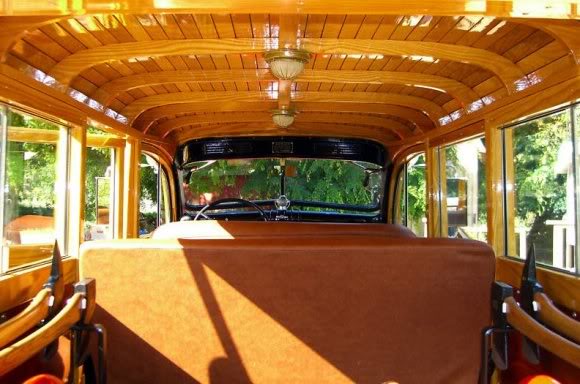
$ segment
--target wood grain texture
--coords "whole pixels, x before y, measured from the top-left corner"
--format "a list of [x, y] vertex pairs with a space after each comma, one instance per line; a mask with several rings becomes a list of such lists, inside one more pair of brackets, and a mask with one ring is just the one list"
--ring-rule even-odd
[[266, 123], [239, 123], [207, 125], [194, 127], [185, 127], [178, 131], [174, 131], [171, 137], [178, 142], [184, 142], [188, 140], [205, 137], [225, 137], [242, 134], [252, 136], [274, 136], [279, 135], [348, 137], [365, 138], [379, 141], [385, 143], [397, 141], [397, 137], [387, 130], [362, 126], [358, 126], [343, 124], [319, 123], [302, 123], [296, 122], [289, 129], [284, 129], [277, 127], [272, 123], [267, 124]]
[[123, 168], [124, 170], [122, 208], [120, 210], [123, 214], [123, 234], [122, 238], [138, 238], [139, 234], [139, 221], [140, 185], [140, 165], [141, 155], [141, 141], [136, 139], [128, 139], [124, 151], [124, 159]]
[[[41, 0], [30, 0], [25, 2], [15, 1], [0, 3], [0, 14], [6, 14], [23, 16], [34, 15], [75, 15], [113, 13], [153, 13], [170, 10], [176, 13], [205, 13], [278, 14], [298, 14], [307, 13], [324, 15], [330, 13], [359, 15], [363, 14], [376, 15], [424, 14], [427, 9], [430, 14], [438, 16], [451, 15], [456, 16], [471, 15], [480, 16], [511, 17], [522, 11], [520, 3], [513, 0], [483, 0], [475, 3], [471, 0], [430, 0], [399, 2], [389, 2], [382, 0], [366, 0], [363, 7], [359, 1], [352, 0], [337, 2], [326, 0], [321, 1], [311, 0], [270, 1], [262, 0], [221, 0], [209, 2], [172, 1], [169, 9], [167, 3], [135, 0], [127, 0], [116, 6], [105, 6], [102, 0], [85, 0], [81, 3], [67, 2], [48, 2]], [[570, 6], [570, 0], [555, 0], [550, 3], [552, 7], [543, 11], [542, 16], [548, 18], [578, 18], [578, 9]], [[561, 12], [562, 7], [568, 11]], [[535, 12], [532, 16], [538, 16]]]
[[[383, 117], [392, 116], [409, 121], [420, 132], [430, 130], [435, 127], [435, 123], [425, 114], [421, 111], [407, 107], [403, 107], [394, 105], [329, 102], [325, 103], [321, 102], [308, 102], [294, 101], [295, 108], [300, 112], [337, 112], [379, 115]], [[191, 102], [193, 103], [172, 104], [150, 109], [140, 115], [135, 121], [133, 125], [136, 128], [146, 133], [156, 125], [156, 121], [163, 118], [173, 118], [173, 116], [188, 113], [197, 113], [212, 112], [216, 113], [245, 111], [250, 112], [270, 111], [276, 107], [276, 101], [266, 103], [254, 102], [249, 103], [235, 102], [224, 103], [217, 105], [214, 103]]]
[[[300, 23], [301, 18], [295, 14], [283, 14], [279, 16], [278, 48], [298, 48], [297, 40], [300, 36], [300, 32], [301, 28]], [[291, 109], [291, 102], [292, 80], [278, 80], [278, 109]]]
[[9, 263], [9, 268], [13, 268], [18, 266], [22, 266], [42, 260], [50, 258], [52, 256], [53, 252], [54, 243], [49, 243], [45, 244], [13, 244], [5, 246], [5, 248]]
[[22, 335], [31, 329], [47, 316], [49, 308], [49, 300], [52, 293], [50, 289], [44, 288], [39, 292], [24, 310], [0, 325], [0, 348], [1, 348]]
[[[201, 102], [211, 102], [215, 105], [234, 102], [239, 103], [266, 102], [276, 100], [276, 93], [267, 91], [248, 91], [244, 92], [232, 91], [225, 91], [221, 92], [184, 92], [170, 93], [150, 96], [139, 99], [125, 107], [122, 113], [133, 122], [146, 110], [169, 104]], [[293, 101], [316, 102], [325, 102], [387, 104], [411, 108], [422, 111], [434, 121], [438, 121], [438, 119], [446, 114], [443, 108], [429, 100], [413, 96], [397, 94], [358, 92], [301, 92], [294, 95]]]
[[559, 41], [568, 49], [575, 64], [580, 64], [580, 35], [578, 31], [580, 24], [579, 20], [545, 20], [523, 19], [519, 19], [515, 21], [547, 32]]
[[534, 299], [539, 305], [538, 315], [540, 320], [551, 328], [575, 341], [575, 342], [580, 344], [580, 322], [569, 317], [558, 309], [547, 295], [543, 293], [537, 293], [534, 295]]
[[580, 80], [579, 67], [570, 67], [565, 70], [537, 85], [522, 91], [517, 94], [508, 96], [495, 101], [491, 104], [462, 118], [427, 133], [422, 137], [418, 137], [408, 141], [401, 141], [400, 146], [414, 145], [417, 139], [433, 138], [447, 135], [485, 118], [489, 123], [500, 126], [525, 116], [531, 115], [564, 103], [580, 99]]
[[[576, 276], [543, 268], [540, 265], [537, 269], [537, 277], [545, 292], [554, 302], [572, 311], [580, 312], [580, 279]], [[517, 288], [520, 287], [523, 265], [523, 261], [518, 259], [502, 257], [501, 256], [496, 259], [496, 280], [505, 282]]]
[[[9, 272], [0, 276], [0, 291], [3, 293], [0, 296], [0, 312], [4, 312], [30, 300], [42, 289], [42, 285], [47, 281], [50, 273], [50, 265], [47, 260], [45, 264], [26, 269], [25, 271]], [[63, 271], [65, 284], [75, 283], [78, 279], [78, 270], [77, 266], [78, 260], [74, 258], [67, 258], [63, 260]]]
[[[222, 113], [193, 115], [185, 116], [169, 120], [160, 124], [150, 131], [151, 134], [159, 135], [164, 138], [171, 134], [173, 131], [185, 126], [200, 124], [217, 123], [229, 123], [262, 122], [269, 123], [271, 120], [271, 114], [267, 112], [241, 112], [239, 113]], [[411, 129], [407, 126], [398, 121], [392, 119], [372, 116], [338, 113], [308, 113], [301, 113], [296, 116], [296, 122], [349, 124], [365, 126], [374, 126], [392, 131], [400, 138], [408, 136], [412, 133]]]
[[[420, 73], [410, 73], [390, 71], [320, 70], [306, 69], [296, 81], [297, 83], [310, 82], [339, 84], [343, 83], [366, 84], [380, 85], [384, 84], [409, 85], [421, 88], [434, 89], [447, 93], [456, 99], [464, 107], [471, 102], [478, 100], [479, 96], [471, 88], [456, 80], [440, 76]], [[252, 82], [270, 80], [276, 80], [267, 69], [232, 69], [207, 71], [187, 70], [151, 72], [118, 78], [106, 83], [95, 91], [92, 97], [106, 106], [121, 93], [147, 86], [188, 82]]]
[[[59, 121], [65, 121], [75, 125], [84, 126], [89, 118], [101, 124], [100, 127], [113, 134], [123, 137], [128, 136], [143, 137], [142, 133], [111, 118], [69, 97], [65, 94], [35, 81], [31, 78], [20, 72], [6, 65], [0, 64], [0, 100], [6, 100], [13, 104], [32, 109], [41, 114], [55, 118]], [[148, 137], [147, 139], [161, 147], [171, 145], [158, 138]]]
[[74, 126], [69, 129], [68, 177], [69, 195], [66, 202], [67, 206], [67, 238], [66, 236], [68, 255], [73, 256], [79, 256], [78, 251], [81, 244], [84, 240], [85, 222], [85, 206], [87, 154], [87, 129], [84, 127]]
[[0, 376], [10, 371], [30, 358], [57, 338], [65, 333], [76, 323], [81, 319], [81, 304], [83, 296], [78, 293], [73, 295], [62, 309], [54, 318], [37, 330], [24, 338], [0, 350]]
[[580, 368], [580, 345], [574, 343], [566, 339], [546, 328], [536, 321], [523, 310], [519, 306], [513, 297], [509, 297], [504, 302], [507, 306], [507, 321], [511, 325], [523, 335], [535, 342], [540, 346], [573, 365]]
[[503, 160], [502, 153], [503, 149], [502, 134], [501, 130], [495, 125], [485, 121], [486, 168], [485, 166], [487, 205], [487, 228], [488, 232], [487, 239], [488, 244], [493, 248], [496, 255], [505, 255], [504, 222], [504, 212], [503, 207], [504, 203], [503, 196], [503, 181], [504, 177], [503, 170]]
[[[501, 55], [482, 49], [456, 45], [418, 41], [408, 41], [357, 39], [319, 39], [305, 38], [300, 40], [301, 48], [313, 54], [380, 55], [408, 57], [425, 57], [467, 63], [481, 67], [497, 75], [510, 93], [515, 91], [518, 83], [525, 80], [525, 75], [517, 65]], [[63, 84], [67, 85], [84, 70], [101, 63], [145, 57], [155, 57], [175, 55], [189, 55], [193, 53], [199, 55], [256, 54], [278, 47], [278, 39], [260, 39], [248, 38], [232, 39], [215, 39], [161, 40], [111, 44], [81, 51], [68, 56], [53, 67], [49, 74]]]

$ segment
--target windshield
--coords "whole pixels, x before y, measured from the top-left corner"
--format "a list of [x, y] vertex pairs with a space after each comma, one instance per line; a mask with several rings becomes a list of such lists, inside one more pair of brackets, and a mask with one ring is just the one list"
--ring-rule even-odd
[[[222, 198], [240, 198], [252, 201], [273, 200], [284, 194], [295, 206], [301, 202], [309, 202], [303, 210], [325, 210], [340, 211], [341, 206], [368, 208], [373, 206], [378, 209], [383, 193], [383, 169], [374, 164], [356, 161], [321, 159], [273, 159], [252, 159], [203, 161], [195, 163], [185, 178], [183, 185], [185, 198], [189, 206], [205, 205]], [[333, 205], [323, 204], [317, 205], [314, 203], [330, 203]]]

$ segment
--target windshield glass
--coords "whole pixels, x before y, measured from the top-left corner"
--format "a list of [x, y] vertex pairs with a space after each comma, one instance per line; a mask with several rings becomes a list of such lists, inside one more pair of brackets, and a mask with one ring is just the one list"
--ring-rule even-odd
[[[252, 201], [273, 200], [284, 194], [291, 202], [329, 203], [349, 206], [378, 207], [382, 198], [383, 170], [375, 164], [341, 160], [317, 159], [277, 159], [254, 159], [203, 161], [195, 163], [184, 179], [184, 196], [189, 206], [204, 205], [223, 198], [241, 198]], [[340, 207], [317, 206], [309, 203], [305, 210], [328, 210], [339, 211]]]

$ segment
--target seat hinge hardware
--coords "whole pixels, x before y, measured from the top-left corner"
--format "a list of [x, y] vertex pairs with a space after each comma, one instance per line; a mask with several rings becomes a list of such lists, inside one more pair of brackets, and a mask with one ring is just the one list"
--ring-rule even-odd
[[508, 339], [509, 333], [512, 329], [509, 325], [507, 319], [507, 306], [505, 303], [505, 299], [513, 296], [513, 287], [505, 283], [495, 281], [492, 287], [492, 302], [493, 326], [485, 328], [482, 333], [481, 367], [480, 372], [479, 384], [489, 384], [494, 365], [498, 369], [503, 370], [507, 369], [509, 364], [508, 357]]
[[106, 375], [103, 367], [105, 363], [106, 348], [105, 341], [105, 331], [102, 326], [91, 324], [92, 317], [96, 306], [96, 279], [88, 278], [79, 282], [74, 285], [74, 294], [78, 293], [82, 294], [81, 309], [81, 317], [78, 323], [72, 328], [71, 337], [71, 351], [70, 355], [71, 361], [71, 368], [69, 372], [69, 382], [77, 382], [78, 378], [76, 377], [78, 370], [77, 368], [84, 365], [88, 360], [94, 350], [91, 346], [91, 342], [94, 338], [93, 335], [97, 334], [97, 345], [98, 359], [92, 359], [98, 363], [95, 372], [90, 372], [95, 376], [91, 383], [104, 384], [106, 381]]
[[508, 367], [508, 334], [509, 326], [507, 320], [507, 309], [504, 303], [506, 298], [513, 296], [513, 287], [502, 282], [495, 282], [492, 291], [493, 327], [496, 331], [493, 331], [491, 335], [492, 339], [492, 346], [491, 351], [492, 355], [492, 359], [496, 367], [501, 370], [506, 370]]

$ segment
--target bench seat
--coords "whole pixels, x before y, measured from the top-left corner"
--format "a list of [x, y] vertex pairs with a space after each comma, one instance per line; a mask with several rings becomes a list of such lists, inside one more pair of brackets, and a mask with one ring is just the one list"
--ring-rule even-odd
[[480, 364], [480, 332], [490, 321], [490, 296], [494, 273], [494, 254], [484, 243], [467, 240], [337, 235], [322, 237], [278, 237], [271, 241], [267, 238], [142, 240], [103, 241], [85, 243], [81, 248], [80, 265], [82, 277], [95, 277], [98, 283], [95, 321], [104, 324], [109, 334], [109, 375], [112, 383], [401, 383], [476, 383]]

